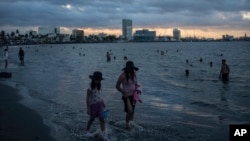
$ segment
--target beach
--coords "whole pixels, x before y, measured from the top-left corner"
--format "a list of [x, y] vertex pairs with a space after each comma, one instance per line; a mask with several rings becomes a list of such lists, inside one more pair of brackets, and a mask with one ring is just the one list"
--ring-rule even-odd
[[[53, 138], [58, 141], [80, 141], [84, 140], [95, 141], [95, 136], [89, 138], [82, 136], [89, 118], [86, 111], [86, 94], [90, 81], [89, 75], [93, 74], [94, 71], [102, 71], [104, 79], [102, 85], [103, 98], [107, 109], [109, 109], [109, 114], [106, 124], [108, 137], [110, 141], [135, 141], [139, 140], [152, 141], [156, 140], [163, 141], [225, 141], [229, 140], [229, 126], [232, 124], [250, 124], [250, 97], [249, 93], [250, 87], [250, 63], [249, 59], [250, 51], [250, 47], [249, 42], [174, 42], [168, 43], [164, 42], [160, 43], [122, 43], [58, 44], [9, 46], [9, 64], [7, 69], [3, 69], [3, 63], [0, 70], [12, 73], [12, 78], [1, 78], [0, 81], [2, 83], [0, 93], [7, 98], [2, 92], [13, 91], [14, 104], [10, 104], [5, 99], [1, 105], [5, 106], [19, 105], [14, 108], [22, 108], [21, 113], [11, 112], [5, 108], [1, 108], [6, 112], [13, 116], [13, 121], [18, 121], [16, 125], [27, 122], [41, 125], [37, 129], [41, 130], [42, 135], [38, 135], [39, 131], [32, 130], [33, 134], [29, 134], [25, 137], [37, 138], [41, 139], [53, 135]], [[125, 130], [125, 115], [121, 98], [121, 94], [115, 89], [115, 84], [124, 67], [128, 60], [133, 61], [135, 66], [139, 68], [137, 72], [137, 80], [142, 86], [142, 103], [136, 103], [134, 122], [133, 120], [130, 131]], [[231, 71], [228, 83], [224, 83], [218, 78], [222, 59], [226, 59]], [[19, 65], [19, 60], [17, 55], [20, 47], [24, 48], [25, 54], [25, 66]], [[90, 132], [99, 134], [100, 129], [99, 123], [96, 119], [91, 128]], [[5, 138], [9, 137], [9, 129], [1, 130], [1, 134], [3, 132]], [[112, 59], [107, 63], [106, 54], [109, 50]], [[14, 127], [13, 136], [21, 134], [16, 131]], [[187, 68], [189, 71], [189, 77], [184, 73]], [[23, 115], [26, 118], [21, 119], [15, 119]], [[36, 120], [28, 120], [29, 117], [35, 117]], [[31, 113], [31, 115], [26, 115], [22, 113]], [[125, 56], [129, 59], [125, 60], [124, 60]], [[209, 62], [213, 62], [212, 67]], [[32, 127], [27, 127], [27, 129], [32, 129]]]
[[54, 140], [50, 134], [50, 130], [49, 127], [44, 124], [43, 121], [42, 117], [33, 110], [32, 110], [27, 107], [26, 107], [19, 103], [22, 97], [19, 95], [17, 89], [15, 89], [6, 85], [4, 85], [0, 83], [0, 91], [1, 89], [0, 96], [0, 140], [3, 141], [36, 141], [34, 140], [40, 141], [38, 140], [45, 141], [54, 141]]

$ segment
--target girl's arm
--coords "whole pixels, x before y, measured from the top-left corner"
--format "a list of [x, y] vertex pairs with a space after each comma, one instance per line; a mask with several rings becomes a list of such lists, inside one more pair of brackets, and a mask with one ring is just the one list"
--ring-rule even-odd
[[90, 111], [90, 104], [89, 100], [91, 93], [91, 92], [88, 88], [87, 93], [86, 100], [87, 108], [87, 112], [89, 115]]

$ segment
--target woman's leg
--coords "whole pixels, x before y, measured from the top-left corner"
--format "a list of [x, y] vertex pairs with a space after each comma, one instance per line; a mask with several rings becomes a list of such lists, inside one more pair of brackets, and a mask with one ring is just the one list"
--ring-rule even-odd
[[133, 120], [133, 109], [132, 104], [129, 98], [127, 98], [127, 108], [126, 121], [126, 128], [129, 128], [129, 121]]

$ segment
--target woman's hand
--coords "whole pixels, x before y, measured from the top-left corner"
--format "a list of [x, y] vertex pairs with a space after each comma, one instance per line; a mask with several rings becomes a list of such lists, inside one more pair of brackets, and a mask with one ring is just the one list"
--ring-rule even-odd
[[122, 90], [121, 92], [123, 97], [127, 98], [129, 96]]

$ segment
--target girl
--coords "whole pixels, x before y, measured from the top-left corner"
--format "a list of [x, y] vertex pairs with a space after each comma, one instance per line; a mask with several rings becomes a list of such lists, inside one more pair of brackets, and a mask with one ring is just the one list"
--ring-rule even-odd
[[90, 117], [90, 118], [87, 125], [86, 132], [87, 133], [88, 133], [91, 126], [95, 118], [98, 117], [99, 119], [101, 131], [102, 131], [104, 135], [105, 128], [105, 124], [103, 115], [104, 107], [105, 107], [104, 102], [102, 98], [101, 91], [101, 80], [105, 80], [102, 77], [102, 73], [98, 71], [97, 71], [92, 74], [94, 75], [89, 75], [90, 79], [92, 80], [90, 84], [90, 86], [87, 91], [86, 103], [87, 105], [87, 113]]
[[[126, 115], [126, 129], [128, 129], [130, 128], [129, 123], [129, 121], [132, 121], [134, 116], [134, 114], [135, 104], [131, 104], [133, 103], [133, 93], [136, 88], [137, 80], [136, 76], [136, 72], [134, 72], [138, 70], [137, 66], [136, 68], [131, 60], [126, 63], [126, 67], [122, 69], [123, 71], [123, 72], [119, 77], [117, 81], [116, 86], [117, 90], [122, 93], [122, 99], [124, 103], [124, 110], [127, 114]], [[121, 88], [120, 84], [121, 85], [122, 83], [122, 88]]]

